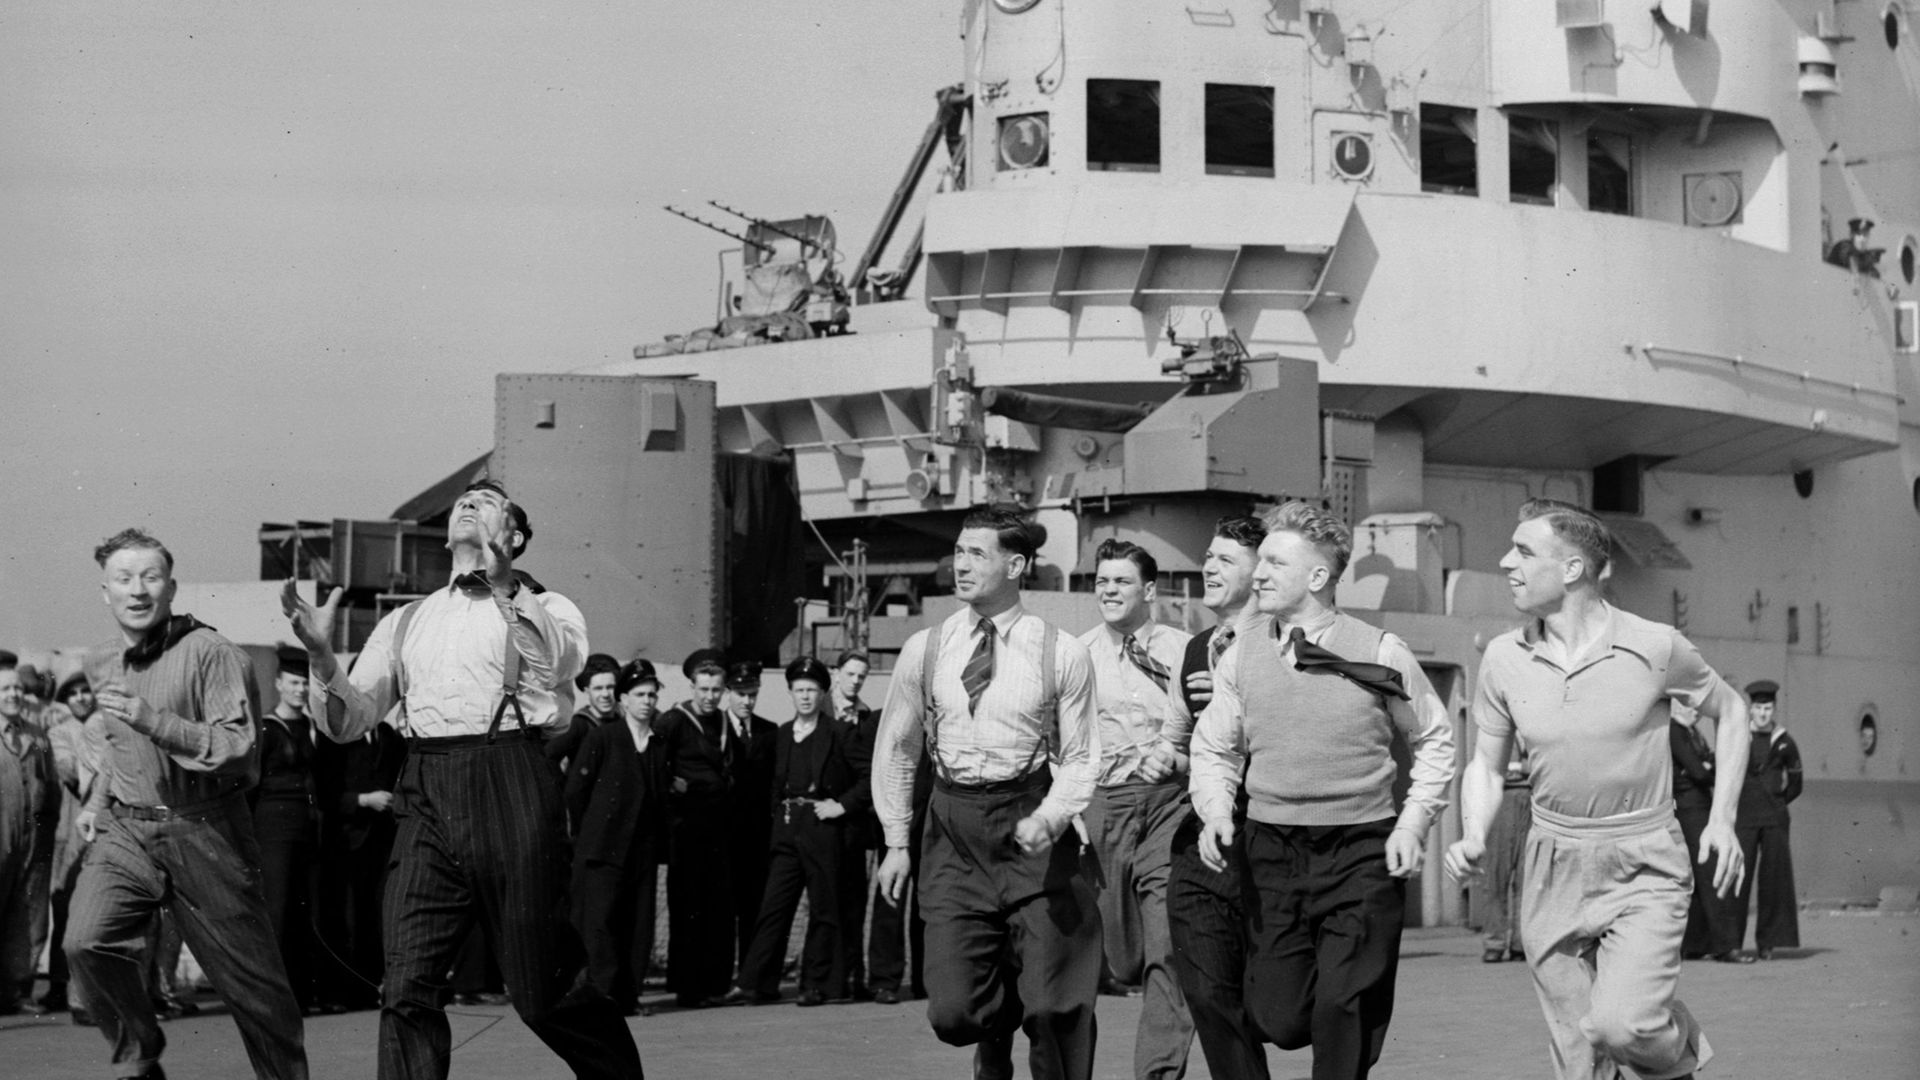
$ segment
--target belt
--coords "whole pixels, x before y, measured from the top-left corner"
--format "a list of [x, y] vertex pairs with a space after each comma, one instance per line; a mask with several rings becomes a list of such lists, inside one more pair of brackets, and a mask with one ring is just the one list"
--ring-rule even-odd
[[[429, 737], [409, 737], [408, 742], [409, 751], [413, 753], [440, 754], [473, 750], [483, 750], [517, 745], [514, 740], [495, 741], [492, 734]], [[520, 742], [539, 743], [544, 739], [541, 730], [536, 728], [520, 727], [506, 730], [505, 734], [517, 731], [523, 736]]]
[[1632, 812], [1598, 818], [1579, 818], [1551, 811], [1535, 803], [1532, 808], [1532, 829], [1537, 832], [1573, 840], [1603, 841], [1619, 839], [1662, 831], [1675, 821], [1673, 800], [1669, 800]]
[[240, 793], [234, 792], [211, 799], [182, 806], [128, 804], [117, 799], [109, 800], [109, 810], [115, 817], [154, 822], [207, 816], [210, 811], [222, 809]]
[[935, 790], [948, 794], [967, 795], [993, 795], [1023, 793], [1048, 786], [1051, 781], [1051, 769], [1044, 766], [1019, 777], [999, 781], [971, 784], [948, 781], [936, 775], [934, 782]]

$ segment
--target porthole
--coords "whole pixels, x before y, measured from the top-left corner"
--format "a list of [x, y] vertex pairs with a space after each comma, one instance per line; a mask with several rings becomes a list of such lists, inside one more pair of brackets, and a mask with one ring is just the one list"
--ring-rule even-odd
[[1900, 17], [1896, 8], [1890, 6], [1886, 9], [1883, 19], [1883, 25], [1886, 42], [1890, 49], [1898, 49], [1900, 42]]
[[1857, 728], [1858, 745], [1863, 756], [1871, 758], [1877, 749], [1878, 735], [1875, 706], [1869, 705], [1862, 709]]
[[1795, 491], [1803, 499], [1810, 497], [1814, 489], [1814, 474], [1812, 470], [1800, 470], [1793, 473], [1793, 483]]
[[1910, 285], [1914, 284], [1916, 279], [1916, 263], [1920, 256], [1920, 240], [1910, 234], [1903, 239], [1898, 259], [1899, 268], [1905, 282]]
[[1916, 512], [1920, 514], [1920, 478], [1913, 481], [1912, 490], [1912, 499]]

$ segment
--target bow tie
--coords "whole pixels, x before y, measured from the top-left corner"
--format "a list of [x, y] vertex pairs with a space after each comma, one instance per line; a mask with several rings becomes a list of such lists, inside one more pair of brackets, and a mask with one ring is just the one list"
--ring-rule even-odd
[[[1307, 641], [1303, 628], [1292, 627], [1290, 638], [1297, 669], [1304, 671], [1313, 667], [1324, 667], [1383, 697], [1410, 701], [1399, 672], [1386, 665], [1348, 660], [1325, 648]], [[1277, 622], [1274, 628], [1277, 636], [1280, 627]]]
[[451, 583], [454, 588], [466, 591], [490, 592], [492, 587], [487, 573], [483, 570], [462, 573], [455, 576]]

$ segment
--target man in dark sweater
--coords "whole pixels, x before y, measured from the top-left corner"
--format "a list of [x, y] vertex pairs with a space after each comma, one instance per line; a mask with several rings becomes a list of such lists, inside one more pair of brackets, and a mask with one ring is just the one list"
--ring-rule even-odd
[[[1742, 786], [1736, 821], [1736, 834], [1750, 872], [1734, 896], [1723, 902], [1734, 950], [1733, 961], [1770, 960], [1777, 948], [1799, 948], [1796, 893], [1792, 867], [1788, 805], [1802, 792], [1803, 767], [1797, 744], [1778, 722], [1778, 684], [1770, 680], [1758, 680], [1745, 687], [1752, 738], [1746, 783]], [[1738, 948], [1744, 941], [1750, 899], [1757, 888], [1758, 900], [1754, 954]]]
[[[1334, 587], [1351, 555], [1351, 532], [1343, 522], [1314, 506], [1295, 500], [1269, 513], [1253, 582], [1257, 607], [1274, 619], [1269, 627], [1232, 643], [1216, 672], [1213, 698], [1191, 741], [1194, 808], [1205, 823], [1199, 844], [1207, 865], [1223, 871], [1238, 830], [1233, 809], [1243, 776], [1248, 795], [1246, 859], [1257, 898], [1250, 913], [1246, 999], [1262, 1032], [1283, 1049], [1314, 1046], [1313, 1080], [1361, 1080], [1380, 1055], [1391, 1014], [1407, 879], [1419, 868], [1426, 831], [1444, 807], [1453, 769], [1451, 720], [1406, 643], [1334, 608]], [[1412, 783], [1403, 810], [1394, 813], [1391, 741], [1397, 727], [1413, 751]]]
[[[1225, 870], [1213, 870], [1203, 862], [1198, 844], [1203, 822], [1190, 809], [1174, 835], [1167, 894], [1167, 909], [1175, 972], [1210, 1070], [1215, 1076], [1263, 1080], [1269, 1075], [1262, 1037], [1246, 1008], [1242, 993], [1247, 950], [1243, 885], [1246, 872], [1243, 829], [1238, 829]], [[1232, 515], [1218, 521], [1203, 563], [1203, 603], [1219, 622], [1190, 640], [1171, 697], [1188, 715], [1198, 715], [1211, 699], [1214, 670], [1234, 639], [1264, 629], [1266, 620], [1253, 603], [1252, 579], [1266, 527], [1256, 518]], [[1244, 797], [1235, 807], [1235, 826], [1244, 823]]]

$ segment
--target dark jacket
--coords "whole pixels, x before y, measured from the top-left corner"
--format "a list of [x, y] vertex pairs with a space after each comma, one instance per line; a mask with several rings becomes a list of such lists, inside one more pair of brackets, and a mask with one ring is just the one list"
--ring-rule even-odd
[[823, 717], [805, 741], [795, 742], [793, 724], [779, 726], [771, 742], [773, 765], [770, 777], [770, 806], [795, 794], [788, 791], [792, 767], [805, 754], [813, 763], [813, 784], [800, 797], [836, 800], [845, 809], [845, 822], [850, 826], [871, 814], [872, 805], [869, 778], [871, 751], [857, 728], [829, 717]]
[[655, 723], [655, 733], [662, 739], [671, 777], [684, 783], [684, 791], [669, 791], [669, 805], [677, 810], [716, 803], [751, 811], [756, 820], [765, 816], [770, 782], [772, 738], [779, 726], [755, 715], [750, 721], [747, 740], [736, 739], [722, 728], [732, 722], [723, 709], [703, 722], [683, 703], [665, 711]]
[[323, 737], [314, 748], [313, 773], [317, 799], [321, 808], [326, 842], [359, 851], [371, 840], [390, 842], [397, 828], [394, 814], [360, 806], [359, 795], [376, 791], [394, 792], [407, 752], [406, 738], [392, 727], [382, 723], [374, 728], [371, 737], [363, 736], [342, 744]]
[[665, 746], [657, 731], [643, 754], [636, 750], [629, 726], [623, 721], [592, 726], [574, 754], [567, 775], [564, 797], [574, 833], [574, 860], [576, 867], [594, 863], [622, 866], [649, 853], [659, 858], [664, 852], [664, 817], [666, 796], [670, 783]]
[[1669, 729], [1671, 754], [1674, 768], [1673, 787], [1676, 809], [1683, 812], [1706, 812], [1711, 810], [1715, 777], [1714, 752], [1696, 728], [1677, 722], [1670, 722]]
[[567, 769], [589, 732], [599, 727], [611, 725], [618, 721], [624, 725], [618, 710], [606, 717], [596, 717], [586, 709], [581, 709], [572, 716], [567, 727], [556, 734], [550, 735], [543, 744], [543, 751], [548, 759], [558, 768]]
[[1801, 793], [1803, 780], [1802, 759], [1796, 743], [1784, 730], [1776, 729], [1753, 735], [1747, 775], [1739, 800], [1736, 824], [1740, 827], [1783, 824], [1789, 821], [1787, 806]]

